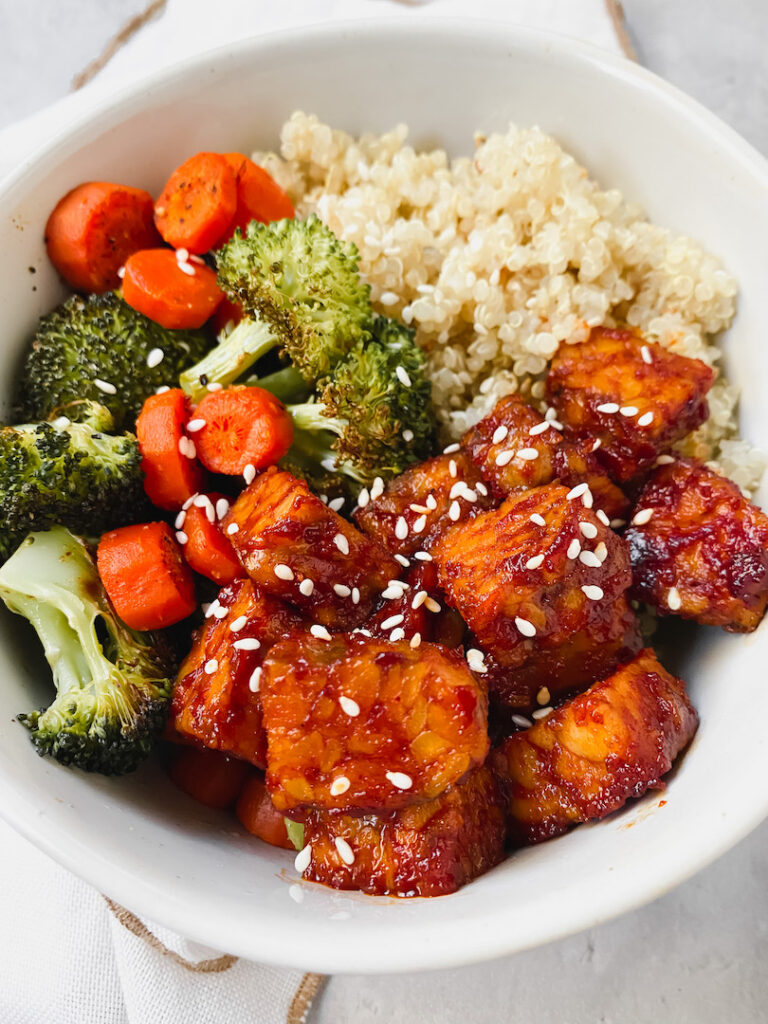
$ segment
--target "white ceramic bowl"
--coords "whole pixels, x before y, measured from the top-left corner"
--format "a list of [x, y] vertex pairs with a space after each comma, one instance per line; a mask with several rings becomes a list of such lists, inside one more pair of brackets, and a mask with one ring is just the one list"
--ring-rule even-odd
[[[440, 143], [456, 154], [471, 152], [473, 130], [503, 129], [509, 120], [542, 126], [579, 157], [600, 181], [643, 203], [654, 220], [701, 239], [739, 279], [743, 291], [738, 319], [724, 341], [729, 375], [743, 391], [742, 429], [746, 438], [768, 444], [768, 349], [765, 344], [768, 216], [768, 167], [745, 142], [686, 97], [639, 67], [566, 40], [488, 24], [415, 22], [364, 24], [271, 36], [224, 49], [153, 78], [49, 143], [6, 184], [0, 196], [0, 301], [4, 322], [0, 378], [6, 382], [36, 319], [64, 294], [43, 252], [42, 231], [47, 214], [61, 194], [84, 179], [112, 179], [158, 191], [170, 169], [198, 149], [226, 150], [276, 147], [281, 122], [297, 107], [352, 131], [381, 130], [407, 120], [416, 144]], [[768, 811], [768, 749], [766, 745], [768, 625], [746, 638], [708, 630], [683, 657], [683, 671], [702, 719], [699, 733], [667, 790], [663, 809], [656, 793], [607, 820], [517, 855], [455, 895], [432, 900], [398, 901], [337, 892], [297, 881], [290, 856], [244, 835], [231, 817], [207, 812], [177, 791], [151, 763], [130, 779], [107, 779], [78, 773], [38, 758], [13, 715], [48, 700], [47, 673], [19, 620], [5, 615], [0, 622], [0, 814], [44, 851], [128, 908], [216, 948], [261, 961], [329, 972], [384, 972], [464, 964], [533, 946], [597, 923], [658, 896], [724, 852], [757, 824]]]

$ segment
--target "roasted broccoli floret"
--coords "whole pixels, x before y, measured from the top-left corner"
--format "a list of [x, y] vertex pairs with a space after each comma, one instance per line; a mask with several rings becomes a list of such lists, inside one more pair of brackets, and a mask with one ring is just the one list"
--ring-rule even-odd
[[73, 296], [41, 321], [17, 383], [18, 405], [16, 417], [23, 420], [45, 419], [54, 408], [77, 399], [90, 399], [106, 405], [113, 415], [117, 429], [132, 428], [145, 398], [162, 385], [176, 386], [180, 372], [189, 365], [197, 362], [211, 346], [204, 332], [165, 329], [130, 307], [115, 292], [85, 297]]
[[[409, 465], [432, 455], [435, 437], [435, 420], [431, 402], [431, 385], [425, 371], [425, 357], [414, 341], [414, 332], [398, 322], [376, 315], [371, 322], [372, 337], [367, 341], [358, 342], [327, 378], [320, 382], [315, 400], [287, 407], [294, 421], [294, 444], [287, 457], [286, 467], [295, 469], [312, 482], [319, 478], [328, 487], [327, 474], [338, 474], [364, 484], [370, 483], [378, 476], [385, 478], [397, 475]], [[260, 386], [269, 383], [266, 377]]]
[[30, 731], [32, 740], [40, 755], [50, 755], [61, 763], [105, 774], [123, 774], [133, 770], [145, 758], [164, 727], [171, 686], [169, 667], [151, 635], [130, 631], [117, 617], [105, 593], [93, 561], [83, 541], [58, 525], [47, 532], [30, 534], [0, 571], [0, 595], [9, 609], [29, 620], [38, 634], [53, 675], [57, 693], [49, 708], [16, 716]]
[[371, 316], [368, 285], [362, 282], [358, 271], [356, 246], [338, 239], [314, 214], [306, 220], [288, 219], [268, 224], [252, 221], [244, 234], [238, 229], [231, 240], [216, 253], [219, 283], [230, 299], [241, 306], [246, 316], [207, 357], [181, 375], [181, 385], [194, 400], [202, 397], [207, 382], [231, 384], [272, 348], [279, 346], [309, 384], [327, 375], [352, 346], [368, 338]]
[[110, 411], [99, 403], [80, 401], [62, 407], [51, 421], [0, 427], [0, 560], [8, 557], [30, 530], [40, 530], [57, 523], [94, 533], [129, 522], [142, 512], [146, 502], [137, 440], [132, 434], [112, 436], [113, 420]]

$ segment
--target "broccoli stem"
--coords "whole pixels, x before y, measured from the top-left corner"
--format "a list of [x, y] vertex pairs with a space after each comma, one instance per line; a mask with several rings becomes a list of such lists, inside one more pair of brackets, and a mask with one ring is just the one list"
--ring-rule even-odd
[[233, 383], [259, 359], [278, 345], [278, 340], [270, 327], [261, 320], [246, 318], [239, 322], [230, 333], [221, 338], [217, 346], [193, 366], [183, 372], [179, 377], [180, 385], [193, 402], [198, 402], [207, 394], [207, 383], [216, 383], [226, 387]]
[[292, 403], [302, 402], [310, 395], [310, 388], [302, 376], [291, 364], [290, 365], [278, 371], [260, 378], [255, 374], [248, 377], [242, 382], [247, 386], [256, 386], [267, 390], [284, 403]]

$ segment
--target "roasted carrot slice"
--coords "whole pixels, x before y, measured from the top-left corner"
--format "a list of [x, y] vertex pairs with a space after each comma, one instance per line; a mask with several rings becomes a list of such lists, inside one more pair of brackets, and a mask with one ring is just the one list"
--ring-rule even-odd
[[145, 401], [136, 423], [136, 432], [142, 457], [142, 469], [145, 475], [144, 488], [151, 502], [159, 508], [176, 511], [190, 498], [203, 489], [205, 481], [205, 473], [196, 458], [195, 442], [185, 436], [184, 428], [189, 416], [187, 397], [181, 389], [171, 389], [163, 393], [150, 396]]
[[288, 837], [283, 816], [274, 806], [265, 784], [264, 778], [260, 775], [255, 775], [248, 780], [241, 792], [236, 807], [236, 814], [243, 826], [250, 832], [268, 844], [287, 849], [294, 850], [294, 846]]
[[266, 171], [243, 154], [234, 152], [223, 154], [236, 176], [237, 204], [235, 215], [230, 230], [230, 235], [235, 228], [245, 229], [249, 222], [254, 219], [266, 223], [287, 218], [293, 218], [295, 214], [291, 201], [285, 192]]
[[233, 387], [207, 394], [197, 406], [195, 416], [206, 424], [195, 434], [198, 456], [203, 465], [213, 472], [238, 476], [250, 465], [257, 470], [275, 463], [286, 454], [293, 441], [292, 419], [282, 403], [268, 391], [257, 387]]
[[81, 291], [99, 293], [119, 287], [118, 271], [128, 257], [138, 250], [158, 244], [159, 240], [153, 222], [153, 201], [149, 193], [139, 189], [106, 182], [89, 182], [77, 186], [60, 200], [48, 218], [45, 230], [45, 240], [49, 258], [69, 286]]
[[193, 570], [223, 586], [246, 576], [245, 571], [238, 560], [233, 547], [221, 528], [219, 521], [229, 508], [229, 502], [221, 493], [200, 494], [185, 512], [181, 528], [187, 539], [184, 545], [185, 558]]
[[174, 171], [166, 183], [155, 205], [155, 224], [163, 239], [175, 248], [184, 248], [193, 253], [202, 254], [213, 248], [229, 232], [237, 207], [237, 193], [236, 176], [229, 162], [218, 153], [202, 152], [190, 158]]
[[123, 297], [126, 303], [164, 327], [171, 329], [192, 329], [201, 327], [212, 315], [223, 298], [223, 294], [218, 286], [215, 272], [205, 265], [178, 259], [174, 251], [159, 248], [142, 250], [127, 258], [123, 281]]
[[180, 789], [199, 802], [209, 807], [218, 808], [225, 808], [234, 804], [241, 792], [251, 769], [246, 762], [227, 756], [217, 751], [189, 746], [182, 748], [175, 752], [170, 767], [169, 773], [172, 780]]
[[142, 631], [160, 629], [181, 621], [197, 608], [192, 572], [184, 561], [179, 547], [169, 526], [162, 521], [123, 527], [106, 533], [102, 536], [97, 549], [97, 569], [108, 595], [118, 615], [130, 628]]

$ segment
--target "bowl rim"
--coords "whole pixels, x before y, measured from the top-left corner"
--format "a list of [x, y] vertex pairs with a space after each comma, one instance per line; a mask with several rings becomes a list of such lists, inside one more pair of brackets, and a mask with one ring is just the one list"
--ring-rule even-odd
[[[195, 909], [178, 900], [159, 905], [157, 887], [138, 871], [112, 861], [96, 849], [86, 849], [76, 835], [31, 812], [20, 790], [3, 784], [0, 817], [43, 852], [77, 876], [135, 912], [200, 943], [267, 964], [334, 973], [386, 973], [436, 969], [478, 963], [560, 939], [602, 923], [656, 899], [703, 869], [748, 835], [768, 814], [768, 789], [762, 799], [734, 802], [726, 831], [712, 830], [709, 843], [671, 851], [662, 876], [657, 863], [634, 864], [633, 886], [606, 885], [603, 891], [591, 893], [589, 911], [572, 906], [559, 914], [555, 928], [545, 914], [522, 940], [506, 931], [501, 914], [489, 919], [484, 928], [474, 928], [471, 945], [466, 943], [467, 918], [459, 914], [449, 923], [442, 921], [437, 935], [433, 926], [427, 941], [389, 947], [385, 961], [379, 944], [350, 946], [337, 931], [332, 942], [318, 945], [316, 929], [304, 938], [292, 927], [263, 941], [248, 942], [225, 922], [202, 921]], [[545, 49], [570, 66], [595, 68], [609, 79], [618, 79], [638, 90], [653, 94], [727, 152], [768, 196], [768, 161], [745, 139], [697, 101], [653, 73], [623, 57], [565, 35], [517, 26], [502, 21], [403, 15], [315, 24], [257, 35], [207, 50], [119, 87], [63, 123], [51, 138], [35, 147], [0, 184], [0, 197], [11, 201], [47, 169], [45, 163], [66, 157], [154, 95], [220, 62], [274, 51], [290, 53], [296, 46], [319, 45], [323, 40], [345, 38], [348, 43], [374, 35], [380, 46], [420, 32], [433, 46], [461, 35], [468, 44], [498, 43], [499, 36], [530, 52]], [[407, 925], [426, 940], [430, 924]]]

